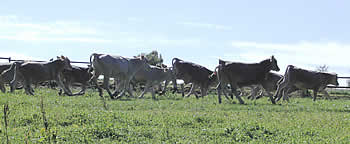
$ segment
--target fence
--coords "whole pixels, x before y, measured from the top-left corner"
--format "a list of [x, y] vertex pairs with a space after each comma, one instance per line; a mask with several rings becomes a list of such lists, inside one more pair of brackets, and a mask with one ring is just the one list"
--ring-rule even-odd
[[[327, 88], [346, 88], [344, 89], [350, 88], [350, 86], [327, 86]], [[350, 77], [338, 77], [338, 79], [350, 79]]]
[[[20, 61], [26, 61], [24, 60], [13, 59], [10, 57], [0, 57], [0, 59], [9, 60], [7, 61], [12, 62], [15, 61], [13, 62]], [[75, 61], [71, 61], [71, 63], [75, 63], [86, 64], [91, 64], [89, 62], [85, 62]], [[36, 62], [46, 62], [48, 61], [43, 61], [33, 60], [29, 60], [27, 61]]]
[[[24, 60], [11, 59], [11, 57], [0, 57], [0, 59], [5, 59], [9, 61], [9, 62], [16, 61], [26, 61]], [[327, 88], [346, 88], [344, 89], [349, 88], [350, 90], [350, 86], [327, 86]], [[73, 61], [71, 61], [71, 63], [75, 63], [86, 64], [90, 64], [89, 62]], [[350, 77], [338, 77], [338, 79], [350, 79]], [[48, 62], [46, 61], [40, 61], [34, 60], [30, 60], [28, 61], [35, 62]]]

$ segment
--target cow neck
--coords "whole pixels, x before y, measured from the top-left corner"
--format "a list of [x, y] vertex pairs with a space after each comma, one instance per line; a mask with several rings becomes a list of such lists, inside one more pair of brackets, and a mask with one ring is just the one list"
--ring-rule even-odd
[[262, 67], [264, 72], [267, 73], [272, 69], [272, 65], [270, 59], [266, 59], [266, 60], [261, 61], [259, 64], [263, 66], [264, 67]]
[[60, 60], [55, 60], [51, 62], [49, 62], [46, 64], [44, 65], [46, 65], [51, 68], [48, 68], [56, 72], [62, 71], [64, 68], [64, 61]]

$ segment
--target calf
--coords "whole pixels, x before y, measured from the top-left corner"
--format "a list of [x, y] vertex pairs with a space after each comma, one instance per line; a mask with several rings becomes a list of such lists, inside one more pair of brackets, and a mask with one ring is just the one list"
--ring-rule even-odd
[[[8, 82], [7, 81], [7, 77], [3, 76], [1, 76], [0, 79], [0, 89], [4, 94], [6, 91], [6, 87], [5, 89], [4, 83]], [[2, 73], [6, 70], [10, 68], [11, 64], [12, 63], [0, 63], [0, 73]]]
[[165, 90], [167, 85], [169, 81], [174, 79], [175, 75], [174, 77], [173, 70], [170, 68], [160, 68], [156, 66], [149, 65], [149, 67], [147, 67], [144, 69], [142, 69], [135, 74], [134, 79], [137, 81], [141, 82], [141, 81], [145, 82], [145, 86], [144, 90], [140, 96], [138, 97], [141, 98], [142, 98], [147, 91], [151, 90], [152, 94], [152, 98], [155, 99], [155, 95], [153, 86], [158, 86], [161, 82], [165, 81], [165, 85], [163, 89], [163, 91]]
[[33, 83], [37, 83], [45, 81], [54, 80], [58, 83], [60, 87], [64, 89], [64, 90], [68, 95], [72, 95], [71, 94], [70, 90], [65, 87], [62, 82], [61, 74], [64, 69], [71, 69], [70, 60], [66, 57], [62, 56], [57, 58], [58, 59], [50, 62], [26, 62], [22, 64], [17, 64], [15, 65], [14, 78], [11, 82], [11, 84], [12, 84], [16, 83], [19, 77], [19, 75], [23, 77], [25, 92], [30, 95], [34, 95], [34, 93], [31, 87], [32, 82]]
[[[228, 83], [231, 87], [231, 99], [233, 93], [242, 105], [244, 102], [241, 98], [239, 94], [236, 90], [239, 87], [252, 85], [261, 83], [266, 79], [268, 74], [271, 70], [278, 71], [280, 70], [277, 64], [277, 60], [272, 55], [271, 58], [262, 61], [258, 63], [248, 64], [245, 63], [231, 62], [220, 60], [219, 61], [219, 66], [215, 69], [217, 69], [217, 76], [219, 83], [217, 86], [219, 103], [221, 103], [221, 89], [224, 88], [223, 91], [226, 97], [225, 89]], [[270, 99], [274, 104], [275, 102], [271, 95]]]
[[103, 94], [102, 93], [102, 89], [97, 83], [97, 79], [100, 75], [104, 75], [103, 84], [102, 88], [103, 87], [108, 93], [113, 100], [117, 94], [118, 90], [116, 89], [114, 93], [112, 94], [109, 89], [109, 80], [111, 77], [120, 80], [123, 85], [122, 84], [123, 88], [122, 92], [115, 98], [119, 98], [124, 95], [125, 91], [127, 90], [132, 97], [132, 93], [129, 87], [130, 83], [131, 80], [138, 71], [143, 68], [147, 65], [147, 62], [143, 55], [141, 58], [127, 58], [120, 56], [114, 56], [106, 54], [99, 54], [93, 53], [90, 57], [90, 63], [92, 70], [93, 68], [92, 73], [93, 73], [91, 78], [90, 81], [96, 84], [99, 90], [99, 94], [102, 98]]
[[275, 97], [277, 102], [282, 96], [282, 91], [283, 93], [283, 99], [288, 100], [287, 92], [294, 86], [300, 89], [309, 89], [313, 90], [313, 100], [315, 101], [317, 96], [317, 92], [319, 91], [323, 91], [328, 98], [328, 93], [326, 93], [325, 89], [328, 84], [336, 85], [340, 85], [339, 84], [337, 80], [337, 74], [333, 74], [321, 72], [307, 70], [299, 68], [296, 67], [292, 65], [288, 65], [285, 72], [284, 78], [280, 80], [279, 84], [278, 82], [278, 87], [274, 97]]
[[[13, 79], [14, 78], [15, 66], [17, 64], [19, 65], [23, 63], [24, 62], [16, 62], [12, 64], [8, 63], [4, 64], [0, 64], [0, 69], [2, 69], [3, 71], [1, 72], [0, 77], [0, 87], [2, 92], [5, 92], [6, 90], [4, 84], [6, 83], [10, 85], [10, 91], [13, 92], [15, 90], [17, 83], [11, 84], [11, 82]], [[20, 75], [18, 76], [17, 77], [18, 81], [23, 81], [23, 79]], [[3, 70], [5, 68], [9, 68], [4, 70]]]
[[81, 91], [77, 93], [73, 94], [74, 95], [83, 95], [85, 92], [87, 85], [88, 87], [88, 82], [90, 78], [92, 75], [88, 72], [89, 70], [89, 68], [87, 68], [76, 66], [72, 66], [72, 70], [64, 69], [62, 73], [63, 74], [64, 82], [63, 80], [64, 85], [68, 88], [73, 84], [80, 84], [81, 86]]
[[[261, 92], [257, 98], [256, 96], [259, 90], [261, 90], [261, 86], [264, 89], [269, 97], [273, 96], [272, 92], [277, 90], [277, 85], [279, 81], [279, 80], [283, 78], [283, 76], [279, 74], [271, 72], [270, 71], [267, 75], [266, 79], [265, 79], [260, 83], [256, 86], [252, 88], [252, 90], [251, 95], [247, 98], [255, 99], [255, 98], [257, 99], [261, 97], [262, 95], [262, 93]], [[293, 92], [299, 89], [294, 86], [287, 92], [289, 93]]]
[[[176, 78], [178, 79], [182, 79], [183, 80], [185, 84], [190, 83], [192, 83], [192, 86], [190, 92], [186, 95], [187, 97], [194, 93], [197, 98], [198, 98], [197, 94], [195, 93], [195, 89], [199, 86], [201, 89], [201, 95], [202, 97], [206, 95], [210, 85], [214, 84], [215, 80], [216, 82], [216, 77], [211, 76], [214, 72], [204, 67], [194, 63], [185, 61], [182, 60], [177, 58], [173, 58], [172, 63], [175, 73]], [[176, 81], [173, 81], [175, 90], [177, 90]]]

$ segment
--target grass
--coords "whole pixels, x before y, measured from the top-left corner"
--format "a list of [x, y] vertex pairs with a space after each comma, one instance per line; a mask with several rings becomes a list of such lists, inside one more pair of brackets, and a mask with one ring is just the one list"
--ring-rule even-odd
[[[66, 96], [58, 96], [56, 91], [48, 89], [36, 89], [36, 96], [25, 95], [22, 90], [13, 93], [0, 94], [0, 102], [2, 106], [8, 102], [9, 111], [7, 132], [11, 143], [348, 143], [350, 139], [350, 100], [339, 99], [331, 100], [318, 99], [315, 103], [309, 98], [290, 98], [290, 102], [280, 102], [276, 105], [272, 105], [266, 97], [252, 102], [244, 98], [246, 105], [235, 104], [223, 98], [223, 104], [218, 104], [216, 96], [210, 95], [204, 98], [197, 99], [193, 97], [185, 98], [175, 94], [168, 94], [164, 96], [157, 96], [159, 100], [152, 100], [150, 94], [146, 95], [144, 99], [123, 98], [119, 100], [106, 99], [108, 110], [104, 108], [104, 103], [95, 91], [89, 90], [85, 96], [70, 97]], [[0, 141], [6, 141], [4, 121], [0, 124]], [[44, 111], [48, 127], [46, 130], [43, 120], [43, 109]], [[1, 119], [5, 116], [1, 113]], [[238, 103], [236, 99], [232, 102]]]

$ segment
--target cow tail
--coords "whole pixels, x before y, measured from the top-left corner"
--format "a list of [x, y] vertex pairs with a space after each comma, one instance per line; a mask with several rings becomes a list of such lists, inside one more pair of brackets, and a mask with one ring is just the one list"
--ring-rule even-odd
[[179, 60], [178, 58], [173, 58], [172, 61], [172, 65], [174, 69], [176, 67], [174, 66], [176, 61], [180, 61]]
[[288, 74], [289, 76], [289, 74], [288, 70], [289, 72], [291, 68], [295, 68], [294, 67], [293, 65], [288, 65], [285, 72], [284, 76], [282, 76], [282, 77], [277, 83], [278, 85], [282, 83], [282, 80], [283, 82], [285, 78], [289, 78]]
[[90, 55], [90, 66], [92, 66], [92, 58], [95, 59], [98, 54], [96, 53], [94, 53]]
[[90, 64], [88, 72], [90, 72], [88, 73], [92, 72], [93, 68], [92, 60], [98, 59], [99, 54], [95, 53], [94, 53], [90, 55]]
[[10, 83], [11, 83], [11, 85], [15, 84], [17, 80], [17, 76], [19, 71], [19, 67], [21, 63], [17, 62], [14, 62], [7, 71], [12, 71], [13, 69], [13, 78]]

